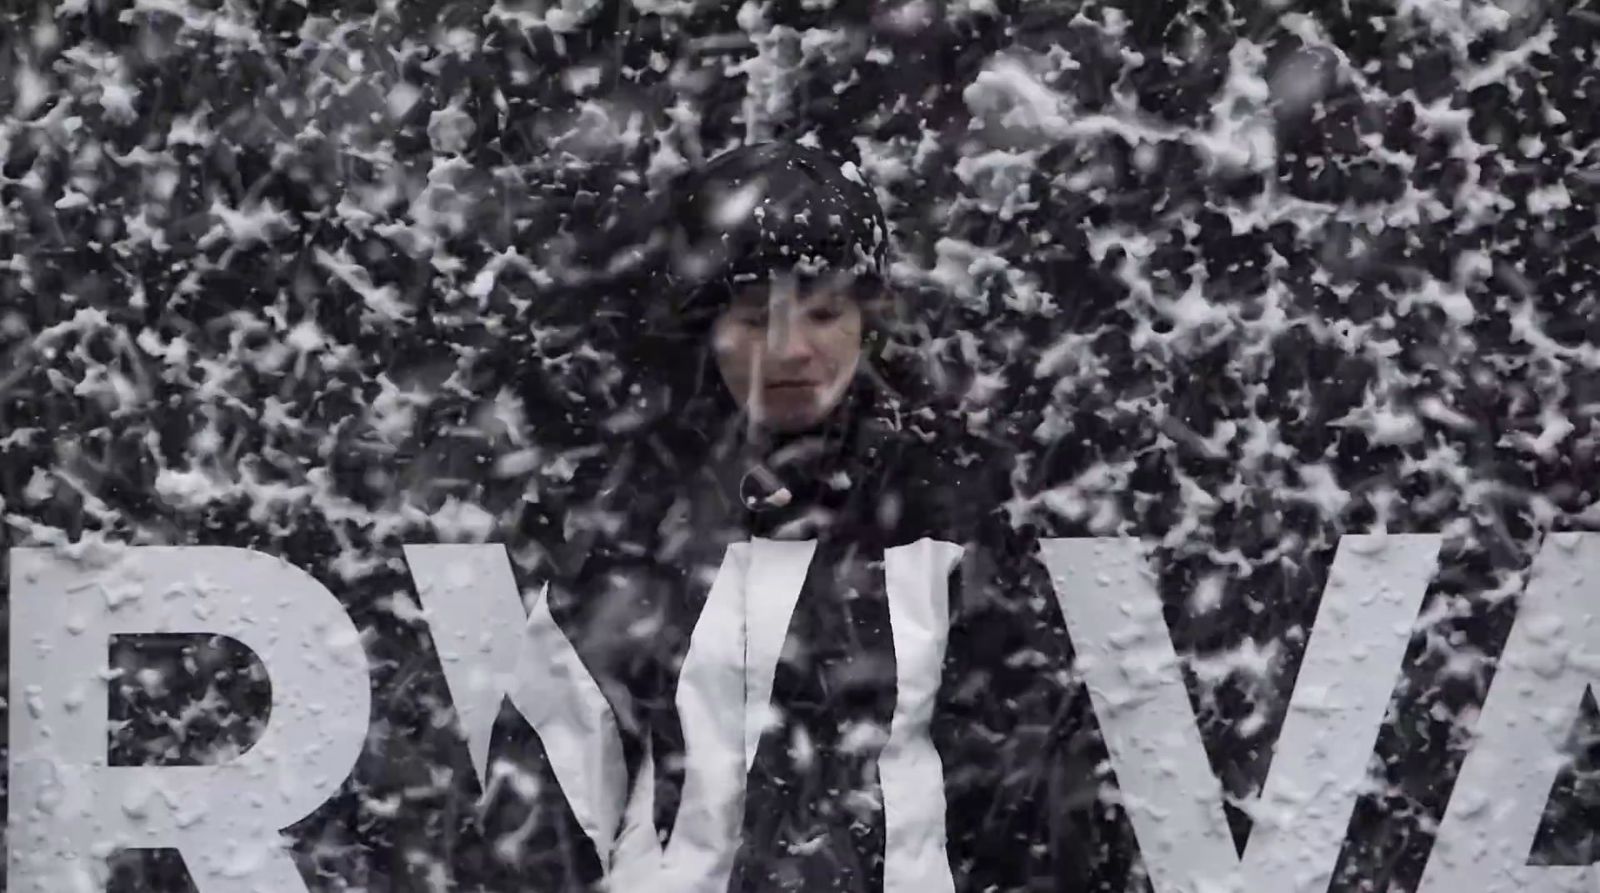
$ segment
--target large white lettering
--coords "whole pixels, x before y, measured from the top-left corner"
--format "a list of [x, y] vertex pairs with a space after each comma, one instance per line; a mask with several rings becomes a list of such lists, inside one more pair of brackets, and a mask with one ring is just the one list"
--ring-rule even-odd
[[[664, 890], [709, 893], [726, 889], [738, 849], [747, 779], [763, 732], [770, 726], [773, 681], [796, 605], [816, 550], [816, 543], [757, 539], [730, 547], [694, 630], [680, 675], [677, 702], [684, 728], [686, 769], [681, 806], [661, 862]], [[928, 731], [940, 680], [949, 626], [948, 577], [964, 551], [954, 544], [926, 539], [884, 551], [884, 574], [897, 673], [896, 702], [888, 738], [879, 759], [886, 828], [884, 890], [930, 893], [954, 889], [945, 849], [943, 770]], [[632, 878], [648, 875], [634, 864], [627, 871]]]
[[1155, 893], [1321, 891], [1328, 885], [1418, 610], [1435, 567], [1440, 537], [1431, 535], [1345, 536], [1337, 551], [1263, 791], [1249, 811], [1254, 821], [1243, 859], [1237, 856], [1226, 823], [1221, 785], [1210, 768], [1141, 542], [1130, 539], [1053, 539], [1040, 547], [1078, 654], [1077, 669], [1085, 679]]
[[879, 760], [885, 827], [884, 893], [953, 893], [954, 881], [946, 852], [946, 801], [942, 763], [929, 734], [942, 673], [949, 632], [949, 575], [961, 559], [963, 548], [950, 543], [926, 539], [885, 551], [885, 576], [896, 662], [896, 699], [890, 733]]
[[1600, 619], [1596, 615], [1596, 570], [1600, 568], [1600, 534], [1551, 533], [1534, 562], [1529, 581], [1476, 728], [1476, 740], [1459, 774], [1419, 893], [1455, 893], [1466, 889], [1486, 893], [1559, 893], [1600, 890], [1600, 872], [1591, 866], [1529, 866], [1527, 860], [1556, 776], [1566, 761], [1562, 748], [1575, 723], [1586, 688], [1600, 680]]
[[[16, 549], [11, 552], [11, 772], [8, 883], [17, 893], [100, 892], [106, 883], [106, 857], [123, 848], [175, 848], [202, 893], [305, 890], [280, 834], [337, 792], [361, 751], [370, 709], [368, 668], [357, 631], [334, 597], [311, 576], [267, 555], [223, 547], [133, 547], [90, 558], [64, 550]], [[1263, 791], [1247, 808], [1255, 821], [1243, 858], [1236, 856], [1224, 816], [1221, 784], [1211, 771], [1142, 545], [1130, 539], [1047, 539], [1042, 547], [1155, 892], [1326, 890], [1438, 551], [1437, 535], [1346, 536], [1337, 550]], [[486, 772], [494, 716], [508, 697], [540, 736], [562, 791], [611, 873], [612, 890], [649, 884], [679, 891], [721, 890], [737, 850], [747, 772], [770, 715], [772, 679], [816, 544], [756, 540], [730, 548], [691, 639], [677, 690], [687, 749], [681, 808], [664, 852], [653, 835], [650, 755], [630, 791], [614, 714], [539, 593], [526, 608], [501, 546], [412, 546], [406, 550], [476, 770]], [[1560, 893], [1600, 888], [1594, 868], [1528, 866], [1529, 852], [1585, 690], [1600, 677], [1600, 625], [1584, 585], [1585, 572], [1600, 567], [1600, 534], [1555, 534], [1538, 557], [1419, 892]], [[251, 650], [270, 674], [273, 708], [260, 740], [236, 760], [209, 766], [112, 767], [107, 759], [108, 643], [111, 635], [192, 633], [227, 635]], [[949, 889], [942, 844], [942, 773], [925, 733], [948, 628], [947, 577], [960, 547], [928, 540], [884, 553], [898, 689], [894, 722], [880, 763], [887, 826], [885, 886], [908, 891]]]
[[[309, 814], [340, 787], [360, 753], [368, 726], [370, 703], [368, 664], [355, 627], [336, 599], [311, 576], [275, 558], [241, 549], [217, 547], [140, 547], [123, 549], [100, 561], [75, 559], [56, 549], [14, 549], [11, 554], [11, 773], [8, 882], [13, 893], [99, 893], [105, 889], [108, 855], [125, 848], [176, 848], [200, 893], [289, 893], [306, 888], [278, 832]], [[113, 634], [194, 633], [227, 635], [252, 650], [270, 675], [271, 713], [261, 737], [247, 752], [220, 766], [112, 767], [107, 760], [108, 642]]]
[[676, 701], [684, 734], [685, 770], [680, 805], [662, 860], [661, 888], [676, 893], [720, 893], [726, 889], [734, 864], [743, 817], [747, 775], [766, 717], [777, 661], [816, 543], [758, 540], [730, 545], [695, 626], [679, 676]]
[[502, 702], [508, 698], [536, 732], [574, 816], [592, 842], [603, 866], [610, 862], [627, 795], [627, 776], [616, 719], [603, 693], [550, 613], [547, 587], [536, 596], [526, 613], [504, 547], [498, 545], [419, 545], [404, 548], [456, 709], [481, 783], [486, 787], [491, 731]]

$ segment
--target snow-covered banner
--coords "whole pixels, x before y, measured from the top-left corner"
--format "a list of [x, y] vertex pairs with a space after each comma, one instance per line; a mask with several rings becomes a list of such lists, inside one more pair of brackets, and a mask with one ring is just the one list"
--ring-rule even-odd
[[1600, 328], [1596, 328], [1600, 10], [1545, 0], [1196, 0], [1180, 2], [516, 0], [70, 0], [0, 8], [0, 589], [4, 604], [6, 889], [20, 891], [1153, 891], [1580, 891], [1598, 886], [1600, 587]]

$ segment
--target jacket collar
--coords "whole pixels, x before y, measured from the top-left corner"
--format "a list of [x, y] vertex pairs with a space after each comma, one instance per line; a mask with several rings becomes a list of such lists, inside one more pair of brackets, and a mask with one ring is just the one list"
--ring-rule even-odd
[[857, 512], [862, 486], [881, 477], [894, 428], [892, 404], [863, 376], [858, 376], [836, 409], [822, 422], [806, 430], [779, 434], [749, 433], [739, 419], [719, 440], [706, 467], [725, 517], [743, 522], [739, 525], [752, 535], [784, 537], [814, 535]]

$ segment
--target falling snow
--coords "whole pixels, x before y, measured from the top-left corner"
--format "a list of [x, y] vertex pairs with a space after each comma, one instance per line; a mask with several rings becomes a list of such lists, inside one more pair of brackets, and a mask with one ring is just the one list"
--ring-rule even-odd
[[[283, 557], [328, 585], [353, 618], [373, 666], [374, 721], [360, 763], [334, 799], [290, 831], [306, 883], [319, 890], [568, 889], [595, 873], [561, 813], [532, 809], [543, 776], [513, 713], [500, 718], [509, 744], [480, 790], [400, 544], [503, 541], [530, 589], [573, 542], [626, 550], [614, 498], [619, 444], [650, 420], [649, 392], [626, 370], [650, 300], [651, 234], [636, 226], [673, 175], [732, 146], [776, 137], [823, 147], [846, 159], [843, 176], [875, 188], [893, 231], [893, 284], [904, 306], [893, 357], [927, 384], [948, 419], [1016, 461], [1004, 505], [1012, 522], [1047, 536], [1135, 536], [1150, 544], [1166, 617], [1237, 839], [1245, 838], [1339, 537], [1359, 533], [1442, 533], [1445, 542], [1331, 890], [1415, 890], [1535, 553], [1549, 531], [1600, 529], [1600, 344], [1596, 300], [1600, 13], [1544, 0], [1287, 3], [745, 2], [227, 2], [81, 0], [7, 10], [0, 44], [0, 568], [11, 546], [240, 545]], [[116, 765], [225, 761], [258, 734], [267, 684], [258, 665], [223, 638], [117, 639], [108, 745]], [[1047, 780], [1066, 827], [1093, 828], [1083, 883], [1134, 891], [1149, 883], [1091, 715], [1064, 732], [1076, 762]], [[1534, 846], [1533, 863], [1586, 865], [1595, 860], [1597, 728], [1591, 698]], [[185, 889], [170, 853], [118, 855], [119, 890]], [[863, 725], [850, 741], [879, 741], [885, 730]]]

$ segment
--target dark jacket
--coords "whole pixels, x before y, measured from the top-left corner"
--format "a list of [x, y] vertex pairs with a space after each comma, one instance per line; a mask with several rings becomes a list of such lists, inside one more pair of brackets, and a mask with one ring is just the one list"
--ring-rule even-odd
[[727, 546], [753, 538], [816, 541], [816, 550], [789, 622], [770, 692], [775, 721], [762, 732], [746, 781], [741, 838], [728, 890], [882, 890], [887, 846], [883, 792], [877, 770], [897, 702], [896, 651], [884, 576], [884, 550], [929, 538], [962, 546], [962, 559], [950, 576], [948, 639], [929, 732], [942, 767], [948, 859], [955, 890], [1070, 889], [1082, 870], [1067, 853], [1074, 832], [1062, 824], [1060, 772], [1075, 774], [1078, 787], [1093, 792], [1093, 762], [1072, 762], [1068, 749], [1079, 716], [1069, 679], [1070, 653], [1057, 607], [1027, 531], [1013, 530], [1003, 505], [1009, 467], [1002, 456], [961, 432], [940, 430], [932, 413], [897, 417], [893, 404], [862, 379], [827, 424], [768, 444], [772, 476], [750, 475], [739, 435], [716, 435], [692, 461], [643, 437], [631, 446], [609, 534], [579, 536], [552, 551], [563, 602], [558, 616], [617, 708], [632, 772], [639, 773], [649, 753], [655, 831], [666, 846], [677, 828], [685, 771], [685, 735], [677, 701], [682, 663]]

